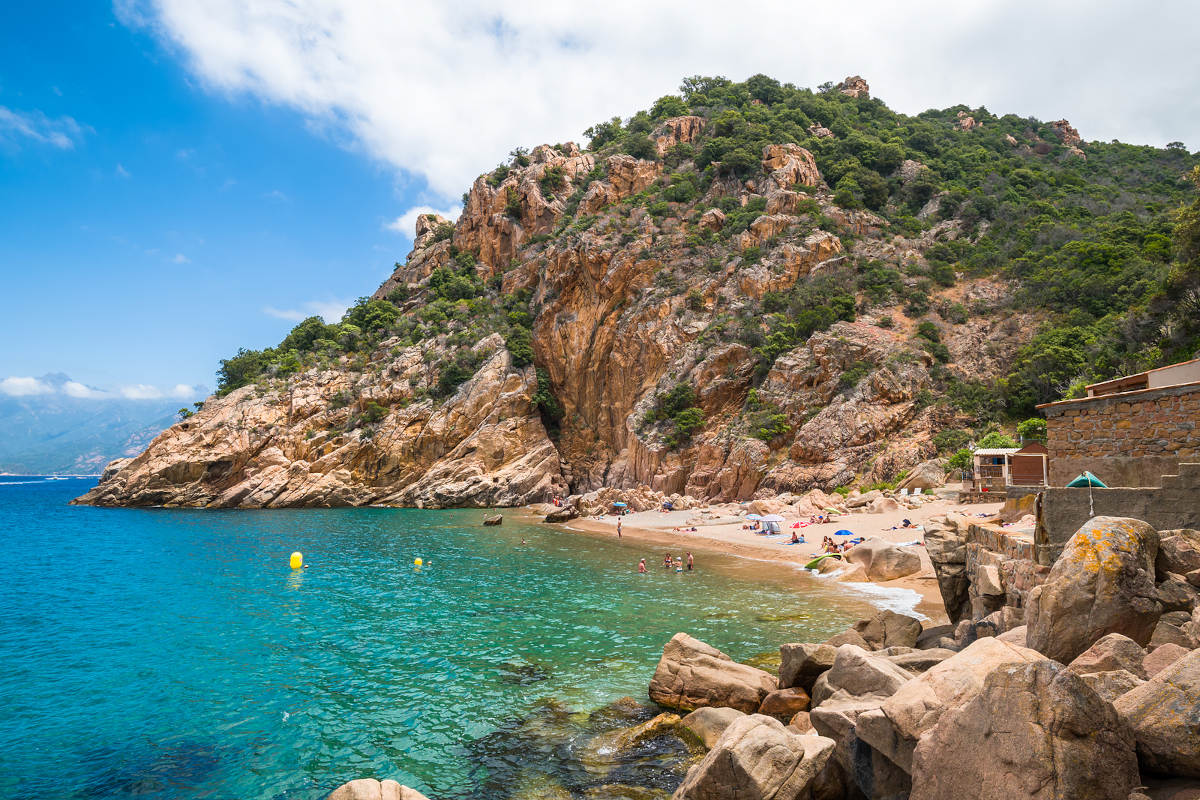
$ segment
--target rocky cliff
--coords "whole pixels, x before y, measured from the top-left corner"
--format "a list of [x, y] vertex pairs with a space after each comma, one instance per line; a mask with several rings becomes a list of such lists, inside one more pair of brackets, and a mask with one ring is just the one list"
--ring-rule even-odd
[[[957, 275], [945, 264], [947, 247], [970, 248], [989, 226], [939, 208], [927, 166], [912, 158], [894, 158], [884, 172], [882, 200], [841, 180], [832, 188], [810, 148], [834, 147], [847, 132], [834, 121], [800, 113], [786, 134], [746, 127], [714, 109], [697, 113], [635, 117], [618, 139], [596, 130], [587, 152], [571, 143], [514, 151], [512, 160], [474, 181], [456, 222], [429, 215], [418, 218], [414, 249], [388, 280], [336, 325], [305, 321], [275, 350], [241, 354], [223, 364], [223, 391], [159, 437], [137, 458], [111, 465], [100, 485], [78, 502], [104, 504], [266, 507], [384, 504], [443, 506], [520, 504], [599, 487], [648, 487], [726, 500], [887, 478], [937, 453], [933, 433], [981, 424], [967, 404], [943, 401], [950, 387], [986, 387], [1003, 377], [1044, 313], [1013, 302], [1016, 283], [1002, 275]], [[829, 104], [877, 104], [858, 77], [821, 96]], [[942, 136], [970, 137], [947, 111]], [[762, 101], [748, 99], [744, 117], [752, 120]]]

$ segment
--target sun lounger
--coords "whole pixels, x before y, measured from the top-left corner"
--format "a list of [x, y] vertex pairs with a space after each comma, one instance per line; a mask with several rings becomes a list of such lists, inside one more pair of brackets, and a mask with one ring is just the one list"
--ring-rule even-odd
[[922, 489], [919, 487], [917, 487], [912, 490], [912, 495], [918, 495], [922, 494]]
[[904, 497], [908, 496], [909, 492], [908, 488], [903, 488], [899, 490], [899, 495], [900, 497]]

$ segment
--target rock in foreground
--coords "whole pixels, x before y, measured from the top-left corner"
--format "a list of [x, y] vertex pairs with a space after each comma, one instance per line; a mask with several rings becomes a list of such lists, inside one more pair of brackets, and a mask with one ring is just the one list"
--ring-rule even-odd
[[796, 734], [774, 718], [755, 714], [737, 720], [730, 724], [712, 749], [700, 763], [690, 769], [683, 782], [672, 797], [676, 800], [800, 800], [811, 796], [811, 785], [828, 761], [836, 744], [832, 740], [818, 736]]
[[1063, 800], [1077, 798], [1092, 800], [1125, 800], [1140, 781], [1131, 732], [1109, 704], [1098, 697], [1078, 676], [1052, 661], [1041, 662], [1004, 666], [990, 672], [979, 695], [960, 707], [946, 712], [933, 730], [919, 742], [914, 753], [912, 800]]
[[684, 633], [678, 633], [667, 643], [649, 688], [649, 696], [654, 702], [671, 709], [689, 711], [706, 706], [729, 707], [751, 714], [758, 710], [766, 696], [777, 688], [777, 680], [767, 672], [736, 662], [720, 651]]
[[1200, 777], [1200, 650], [1194, 650], [1160, 672], [1147, 682], [1118, 698], [1114, 703], [1116, 710], [1132, 727], [1137, 743], [1137, 751], [1144, 768], [1153, 772]]
[[1068, 663], [1086, 650], [1097, 640], [1109, 633], [1121, 633], [1144, 647], [1149, 642], [1163, 608], [1156, 598], [1155, 574], [1158, 534], [1150, 525], [1139, 520], [1113, 517], [1096, 517], [1083, 525], [1071, 538], [1053, 567], [1045, 584], [1035, 588], [1029, 594], [1027, 645], [1055, 660]]
[[429, 800], [426, 796], [415, 790], [391, 780], [359, 779], [348, 782], [339, 787], [328, 796], [327, 800]]

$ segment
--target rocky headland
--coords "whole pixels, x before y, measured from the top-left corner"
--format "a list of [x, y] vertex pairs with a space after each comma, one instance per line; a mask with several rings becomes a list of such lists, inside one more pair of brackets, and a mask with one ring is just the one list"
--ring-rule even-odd
[[[259, 508], [382, 504], [432, 507], [517, 505], [601, 488], [639, 486], [716, 502], [888, 480], [919, 462], [951, 451], [1013, 411], [1060, 392], [1036, 357], [1035, 334], [1057, 313], [1029, 276], [1003, 267], [999, 249], [1020, 247], [1041, 206], [1014, 205], [1004, 226], [982, 214], [987, 192], [964, 195], [948, 176], [968, 168], [943, 163], [960, 149], [995, 163], [974, 168], [1011, 183], [1062, 175], [1065, 187], [1088, 186], [1066, 148], [1090, 147], [1065, 120], [1041, 126], [1007, 117], [967, 126], [952, 112], [920, 120], [891, 112], [857, 76], [823, 92], [787, 89], [774, 82], [721, 83], [685, 102], [673, 97], [621, 124], [595, 127], [588, 150], [569, 142], [522, 150], [471, 185], [458, 220], [419, 216], [412, 251], [381, 286], [337, 323], [306, 319], [276, 348], [241, 352], [222, 363], [217, 394], [134, 457], [109, 464], [99, 486], [78, 501], [89, 504]], [[1141, 184], [1124, 188], [1124, 200], [1161, 213], [1162, 200]], [[1183, 157], [1170, 150], [1161, 156], [1164, 171]], [[994, 252], [987, 263], [967, 267], [976, 252]], [[1055, 234], [1088, 238], [1095, 231]]]

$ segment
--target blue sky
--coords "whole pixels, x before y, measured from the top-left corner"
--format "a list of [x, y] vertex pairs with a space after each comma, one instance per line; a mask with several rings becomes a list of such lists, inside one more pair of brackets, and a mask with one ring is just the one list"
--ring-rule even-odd
[[198, 384], [212, 387], [217, 361], [239, 348], [274, 345], [301, 315], [336, 312], [376, 287], [407, 254], [416, 211], [432, 207], [454, 214], [463, 190], [516, 146], [578, 139], [589, 124], [646, 107], [690, 74], [721, 74], [740, 80], [758, 71], [806, 87], [860, 73], [890, 106], [909, 113], [961, 103], [1002, 113], [1069, 119], [1086, 139], [1200, 146], [1200, 50], [1191, 39], [1200, 15], [1192, 2], [1116, 0], [1081, 11], [1074, 0], [1044, 0], [1032, 25], [1025, 8], [1005, 1], [864, 0], [853, 14], [825, 2], [648, 4], [632, 0], [586, 3], [411, 0], [115, 0], [114, 4], [51, 2], [7, 4], [0, 35], [0, 393], [25, 396], [51, 392], [41, 375], [66, 372], [78, 397], [97, 387], [111, 397], [189, 396]]
[[393, 170], [312, 129], [299, 114], [249, 97], [203, 92], [147, 32], [120, 25], [109, 8], [73, 3], [39, 3], [6, 14], [0, 57], [0, 106], [68, 139], [69, 146], [0, 128], [0, 283], [5, 309], [1, 322], [0, 377], [64, 372], [83, 383], [114, 391], [127, 386], [213, 385], [217, 360], [241, 347], [273, 345], [294, 323], [270, 314], [270, 309], [308, 313], [342, 306], [377, 286], [409, 249], [410, 239], [382, 226], [406, 205]]

